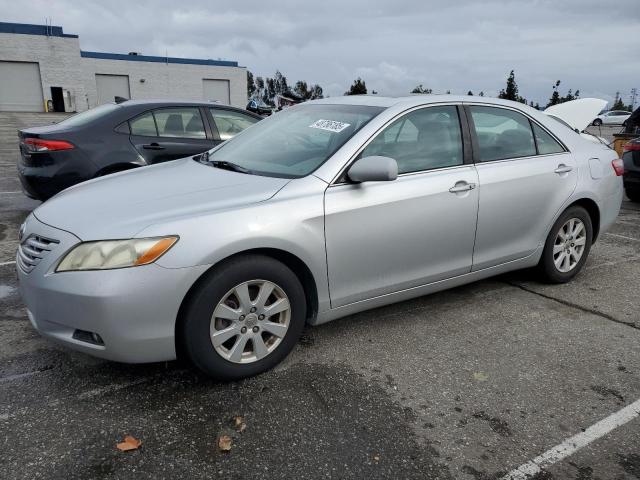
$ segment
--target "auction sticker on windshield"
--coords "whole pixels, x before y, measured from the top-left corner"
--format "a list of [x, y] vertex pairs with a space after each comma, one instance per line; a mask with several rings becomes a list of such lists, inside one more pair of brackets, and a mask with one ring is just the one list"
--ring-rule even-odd
[[308, 126], [311, 128], [316, 128], [333, 132], [338, 133], [342, 131], [346, 128], [350, 126], [350, 124], [337, 121], [327, 120], [321, 119]]

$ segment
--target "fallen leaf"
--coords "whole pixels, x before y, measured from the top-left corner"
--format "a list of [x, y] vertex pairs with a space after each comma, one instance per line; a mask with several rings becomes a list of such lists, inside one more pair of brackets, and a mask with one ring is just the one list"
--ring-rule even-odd
[[234, 419], [234, 424], [237, 430], [241, 433], [246, 429], [246, 425], [244, 422], [244, 418], [241, 416], [235, 416]]
[[117, 444], [116, 446], [119, 450], [124, 451], [128, 451], [137, 449], [141, 446], [142, 442], [139, 440], [129, 435], [125, 436], [125, 437], [123, 442]]
[[380, 458], [380, 456], [376, 454], [376, 455], [373, 456], [373, 459], [376, 463], [379, 462]]
[[227, 435], [223, 435], [218, 438], [218, 447], [220, 451], [226, 452], [231, 450], [232, 446], [232, 438]]
[[480, 381], [487, 381], [489, 377], [486, 373], [482, 372], [474, 372], [473, 375], [474, 379]]

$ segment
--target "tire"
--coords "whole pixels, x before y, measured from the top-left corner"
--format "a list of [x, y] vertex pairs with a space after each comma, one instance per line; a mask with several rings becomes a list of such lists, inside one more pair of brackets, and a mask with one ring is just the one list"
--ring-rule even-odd
[[[579, 273], [587, 259], [592, 244], [593, 234], [593, 228], [590, 216], [586, 210], [579, 206], [573, 206], [564, 211], [554, 224], [546, 240], [544, 249], [538, 267], [544, 279], [551, 283], [565, 283], [569, 281]], [[571, 220], [576, 231], [570, 236]], [[558, 252], [557, 247], [567, 245], [568, 250], [563, 249]], [[560, 235], [561, 229], [566, 238], [564, 244]], [[578, 232], [578, 220], [582, 225], [583, 229]], [[579, 252], [579, 259], [575, 258]], [[560, 267], [556, 263], [560, 261]]]
[[[190, 295], [184, 314], [180, 317], [177, 334], [183, 350], [194, 365], [206, 374], [220, 380], [234, 380], [251, 376], [267, 371], [282, 361], [294, 347], [305, 325], [306, 313], [305, 292], [297, 276], [284, 264], [270, 257], [259, 255], [247, 255], [229, 260], [209, 272]], [[273, 312], [289, 304], [289, 310], [269, 315], [269, 307]], [[259, 296], [264, 286], [264, 292], [272, 292], [261, 303]], [[214, 317], [214, 311], [220, 314]]]
[[640, 189], [632, 189], [626, 188], [625, 191], [626, 195], [631, 201], [636, 203], [640, 203]]
[[595, 119], [593, 122], [593, 126], [601, 126], [602, 124], [602, 120], [600, 119]]

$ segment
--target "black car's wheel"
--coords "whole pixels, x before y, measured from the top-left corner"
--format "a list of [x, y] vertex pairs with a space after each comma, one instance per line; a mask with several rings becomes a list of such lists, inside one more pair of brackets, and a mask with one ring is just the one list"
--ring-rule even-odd
[[632, 189], [628, 188], [624, 190], [628, 198], [633, 202], [639, 202], [640, 204], [640, 189]]
[[596, 126], [601, 126], [602, 124], [602, 120], [600, 119], [596, 119], [593, 121], [593, 125]]
[[197, 367], [210, 376], [223, 380], [232, 380], [259, 374], [273, 367], [283, 360], [296, 344], [304, 326], [306, 314], [306, 304], [304, 290], [296, 275], [285, 265], [272, 258], [259, 255], [247, 255], [228, 261], [211, 271], [200, 283], [192, 293], [179, 325], [179, 337], [188, 356]]
[[591, 219], [587, 211], [578, 205], [566, 210], [557, 220], [551, 229], [546, 241], [539, 267], [544, 278], [551, 283], [565, 283], [571, 280], [581, 269], [586, 261], [592, 244], [593, 230]]

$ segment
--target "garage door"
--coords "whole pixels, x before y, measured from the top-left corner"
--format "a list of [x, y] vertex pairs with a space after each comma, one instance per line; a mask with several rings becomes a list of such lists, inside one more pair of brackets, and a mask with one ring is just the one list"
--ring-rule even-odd
[[14, 62], [0, 61], [0, 110], [9, 111], [28, 111], [39, 112], [44, 111], [44, 103], [39, 68], [38, 63]]
[[114, 102], [116, 96], [130, 99], [129, 78], [127, 75], [118, 75], [96, 74], [96, 83], [98, 98], [98, 105], [111, 102]]
[[230, 104], [230, 91], [229, 80], [207, 79], [203, 79], [203, 99], [206, 101], [217, 101], [226, 104]]

